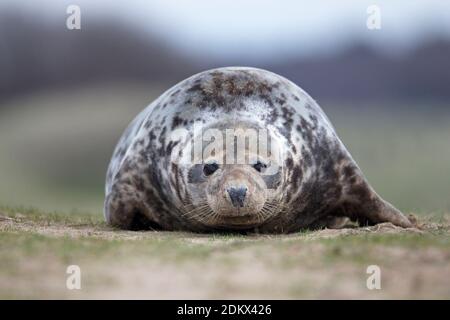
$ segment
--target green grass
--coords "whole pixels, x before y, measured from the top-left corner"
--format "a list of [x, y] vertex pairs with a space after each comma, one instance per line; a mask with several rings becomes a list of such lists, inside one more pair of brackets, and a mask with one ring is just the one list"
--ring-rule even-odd
[[81, 213], [77, 211], [66, 212], [62, 211], [55, 211], [45, 212], [41, 210], [34, 207], [23, 207], [1, 206], [0, 204], [0, 213], [7, 217], [16, 218], [26, 217], [26, 219], [33, 222], [42, 223], [47, 223], [50, 221], [53, 223], [58, 223], [76, 225], [74, 224], [105, 225], [103, 217], [101, 214], [87, 213]]
[[[99, 217], [82, 214], [47, 213], [35, 209], [11, 208], [0, 209], [0, 298], [131, 298], [196, 298], [338, 298], [342, 297], [359, 298], [449, 298], [450, 232], [448, 216], [426, 218], [422, 232], [408, 232], [402, 229], [391, 229], [388, 233], [372, 228], [335, 233], [306, 231], [288, 235], [253, 235], [213, 234], [209, 235], [173, 232], [136, 232], [117, 230], [106, 225]], [[384, 291], [377, 293], [365, 289], [366, 267], [373, 264], [379, 265], [385, 277], [383, 281]], [[83, 276], [83, 290], [76, 292], [65, 289], [65, 269], [72, 264], [81, 265]], [[410, 287], [416, 284], [417, 279], [421, 279], [419, 288], [411, 292]], [[403, 278], [401, 285], [396, 283]]]

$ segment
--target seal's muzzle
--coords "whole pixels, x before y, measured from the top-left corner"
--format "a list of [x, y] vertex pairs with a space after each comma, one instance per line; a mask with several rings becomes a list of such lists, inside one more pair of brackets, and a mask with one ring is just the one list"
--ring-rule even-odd
[[236, 207], [244, 207], [244, 203], [246, 195], [248, 188], [246, 187], [231, 187], [227, 189], [227, 191], [233, 206]]

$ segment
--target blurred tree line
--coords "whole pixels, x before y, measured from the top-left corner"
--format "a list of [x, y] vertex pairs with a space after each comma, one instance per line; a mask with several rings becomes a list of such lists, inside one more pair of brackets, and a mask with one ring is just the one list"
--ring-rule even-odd
[[[54, 24], [38, 21], [30, 15], [4, 12], [0, 14], [0, 101], [39, 90], [54, 89], [71, 86], [84, 85], [94, 82], [117, 81], [137, 81], [156, 82], [171, 85], [195, 73], [208, 68], [229, 65], [243, 65], [240, 61], [214, 60], [203, 57], [192, 57], [168, 45], [160, 36], [135, 30], [116, 22], [112, 23], [106, 20], [84, 26], [82, 30], [72, 31]], [[252, 65], [271, 70], [285, 76], [300, 85], [317, 99], [360, 100], [364, 99], [378, 101], [382, 100], [405, 101], [423, 100], [446, 101], [450, 98], [450, 41], [436, 38], [400, 55], [386, 55], [360, 44], [356, 44], [339, 53], [282, 60], [274, 56], [272, 60]]]

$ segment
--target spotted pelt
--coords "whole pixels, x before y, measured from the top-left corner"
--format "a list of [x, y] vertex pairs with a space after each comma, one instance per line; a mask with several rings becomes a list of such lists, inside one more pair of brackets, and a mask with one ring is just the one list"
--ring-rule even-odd
[[[114, 152], [107, 174], [105, 208], [105, 217], [110, 224], [127, 229], [145, 229], [186, 230], [204, 232], [227, 229], [234, 230], [233, 226], [206, 224], [201, 219], [191, 219], [187, 214], [196, 204], [193, 200], [189, 177], [191, 167], [180, 160], [189, 158], [194, 126], [218, 127], [249, 126], [267, 129], [271, 136], [283, 149], [279, 180], [271, 192], [277, 199], [276, 210], [267, 218], [240, 230], [274, 233], [294, 232], [306, 228], [320, 226], [331, 217], [346, 217], [364, 224], [370, 224], [388, 221], [404, 227], [412, 226], [409, 220], [395, 208], [376, 194], [339, 138], [329, 120], [317, 103], [299, 87], [285, 78], [264, 70], [242, 67], [229, 67], [206, 71], [195, 75], [181, 82], [168, 90], [141, 112], [125, 131]], [[174, 134], [179, 128], [188, 132], [187, 137]]]

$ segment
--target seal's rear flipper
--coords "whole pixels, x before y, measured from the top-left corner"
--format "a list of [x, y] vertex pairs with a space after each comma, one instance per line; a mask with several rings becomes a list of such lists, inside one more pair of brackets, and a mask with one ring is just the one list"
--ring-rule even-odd
[[344, 201], [341, 207], [342, 211], [341, 214], [349, 217], [357, 221], [362, 224], [374, 224], [388, 222], [400, 227], [409, 228], [414, 226], [412, 222], [402, 213], [392, 205], [383, 199], [369, 186], [367, 182], [364, 182], [364, 186], [360, 186], [359, 191], [351, 197]]
[[346, 216], [353, 220], [357, 221], [361, 224], [373, 224], [389, 222], [397, 226], [408, 228], [414, 225], [410, 220], [391, 204], [381, 198], [373, 189], [369, 184], [361, 171], [350, 156], [345, 161], [341, 162], [340, 170], [338, 175], [342, 190], [341, 198], [337, 207], [333, 214], [337, 216]]
[[405, 228], [409, 228], [413, 227], [413, 223], [401, 212], [391, 204], [385, 201], [380, 198], [382, 203], [381, 210], [375, 212], [373, 219], [380, 221], [385, 221], [393, 223], [395, 225], [400, 226]]
[[377, 194], [377, 198], [370, 201], [366, 203], [362, 203], [360, 206], [361, 211], [359, 215], [361, 218], [367, 218], [368, 221], [377, 224], [375, 223], [389, 222], [397, 226], [407, 228], [414, 227], [410, 220], [397, 209], [389, 203], [381, 199]]

